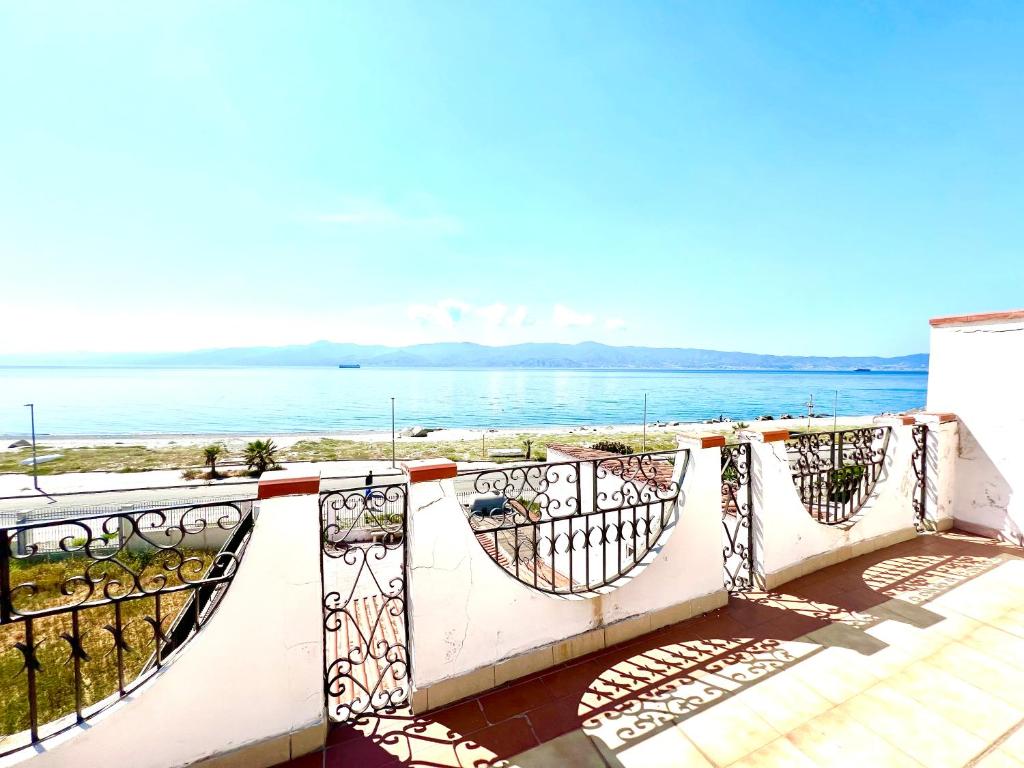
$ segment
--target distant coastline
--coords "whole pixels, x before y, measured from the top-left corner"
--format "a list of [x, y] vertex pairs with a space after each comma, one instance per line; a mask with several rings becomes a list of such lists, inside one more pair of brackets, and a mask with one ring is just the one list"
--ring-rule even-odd
[[177, 353], [133, 353], [111, 354], [80, 353], [19, 355], [0, 355], [0, 367], [46, 366], [51, 367], [179, 367], [198, 368], [231, 367], [336, 367], [343, 363], [369, 368], [518, 369], [586, 370], [777, 371], [805, 372], [819, 370], [846, 372], [868, 369], [872, 372], [899, 371], [927, 371], [928, 355], [924, 353], [892, 357], [868, 356], [775, 355], [694, 348], [673, 348], [605, 345], [594, 342], [574, 344], [533, 343], [504, 346], [491, 346], [469, 343], [440, 343], [393, 347], [321, 341], [304, 345], [211, 349]]
[[925, 406], [928, 373], [924, 371], [855, 372], [842, 370], [733, 370], [493, 368], [424, 368], [370, 367], [348, 371], [326, 366], [281, 366], [179, 367], [51, 367], [0, 369], [0, 387], [6, 394], [0, 405], [0, 434], [23, 434], [29, 430], [29, 413], [22, 403], [34, 403], [37, 433], [55, 435], [276, 434], [371, 431], [390, 428], [393, 397], [398, 427], [455, 428], [524, 428], [637, 423], [642, 420], [646, 400], [648, 422], [693, 422], [724, 417], [751, 422], [763, 416], [805, 416], [810, 408], [817, 414], [838, 411], [852, 416], [904, 411]]

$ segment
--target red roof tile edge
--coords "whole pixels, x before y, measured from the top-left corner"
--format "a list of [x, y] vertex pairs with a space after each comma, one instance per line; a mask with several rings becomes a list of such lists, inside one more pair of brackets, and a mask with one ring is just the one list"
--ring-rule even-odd
[[624, 481], [634, 481], [647, 485], [652, 485], [658, 489], [670, 491], [673, 489], [674, 467], [666, 460], [652, 459], [654, 478], [649, 477], [639, 471], [639, 467], [631, 468], [628, 460], [635, 455], [622, 455], [583, 446], [576, 446], [561, 444], [549, 444], [547, 448], [566, 455], [577, 461], [600, 462], [605, 470], [622, 477]]
[[947, 316], [932, 318], [929, 322], [931, 327], [941, 327], [1004, 321], [1024, 320], [1024, 309], [1005, 311]]

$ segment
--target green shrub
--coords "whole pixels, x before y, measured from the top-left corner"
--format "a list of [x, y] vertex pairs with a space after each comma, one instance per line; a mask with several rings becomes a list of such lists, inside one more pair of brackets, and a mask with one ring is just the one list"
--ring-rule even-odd
[[830, 471], [828, 476], [829, 480], [829, 490], [828, 495], [830, 500], [843, 503], [849, 500], [853, 495], [865, 473], [865, 467], [857, 465], [848, 465]]
[[633, 448], [623, 442], [607, 440], [594, 443], [591, 447], [592, 449], [622, 455], [630, 455], [634, 453]]

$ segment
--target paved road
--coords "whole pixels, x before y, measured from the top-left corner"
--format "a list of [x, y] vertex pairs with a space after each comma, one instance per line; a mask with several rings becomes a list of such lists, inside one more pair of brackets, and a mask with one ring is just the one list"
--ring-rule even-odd
[[[171, 488], [150, 488], [78, 493], [71, 495], [58, 495], [51, 498], [41, 495], [29, 495], [14, 499], [0, 500], [0, 514], [41, 510], [72, 513], [86, 511], [92, 507], [103, 507], [96, 512], [109, 511], [122, 505], [136, 505], [159, 506], [188, 503], [196, 501], [247, 498], [255, 498], [258, 484], [254, 481], [234, 481], [229, 484], [178, 486]], [[364, 474], [343, 477], [324, 477], [320, 485], [323, 490], [355, 488], [363, 486]], [[399, 481], [402, 475], [388, 468], [385, 473], [374, 471], [375, 483], [387, 483]], [[45, 478], [41, 478], [43, 488], [46, 489]]]

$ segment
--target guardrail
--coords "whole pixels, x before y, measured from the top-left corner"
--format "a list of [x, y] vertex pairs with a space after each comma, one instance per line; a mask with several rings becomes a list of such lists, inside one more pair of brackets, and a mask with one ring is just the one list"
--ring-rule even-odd
[[869, 427], [831, 432], [793, 434], [787, 442], [787, 449], [794, 482], [801, 500], [811, 516], [824, 525], [838, 525], [849, 521], [859, 512], [872, 492], [882, 470], [891, 432], [891, 427]]
[[0, 693], [1, 754], [6, 754], [74, 726], [136, 689], [203, 626], [236, 573], [253, 524], [254, 512], [252, 499], [233, 499], [132, 511], [107, 512], [70, 519], [46, 520], [0, 528], [0, 676], [5, 681]]
[[676, 502], [689, 454], [684, 450], [622, 455], [602, 452], [593, 459], [461, 471], [457, 479], [457, 494], [477, 539], [493, 561], [518, 580], [538, 590], [558, 594], [588, 593], [611, 585], [643, 560], [669, 521]]

